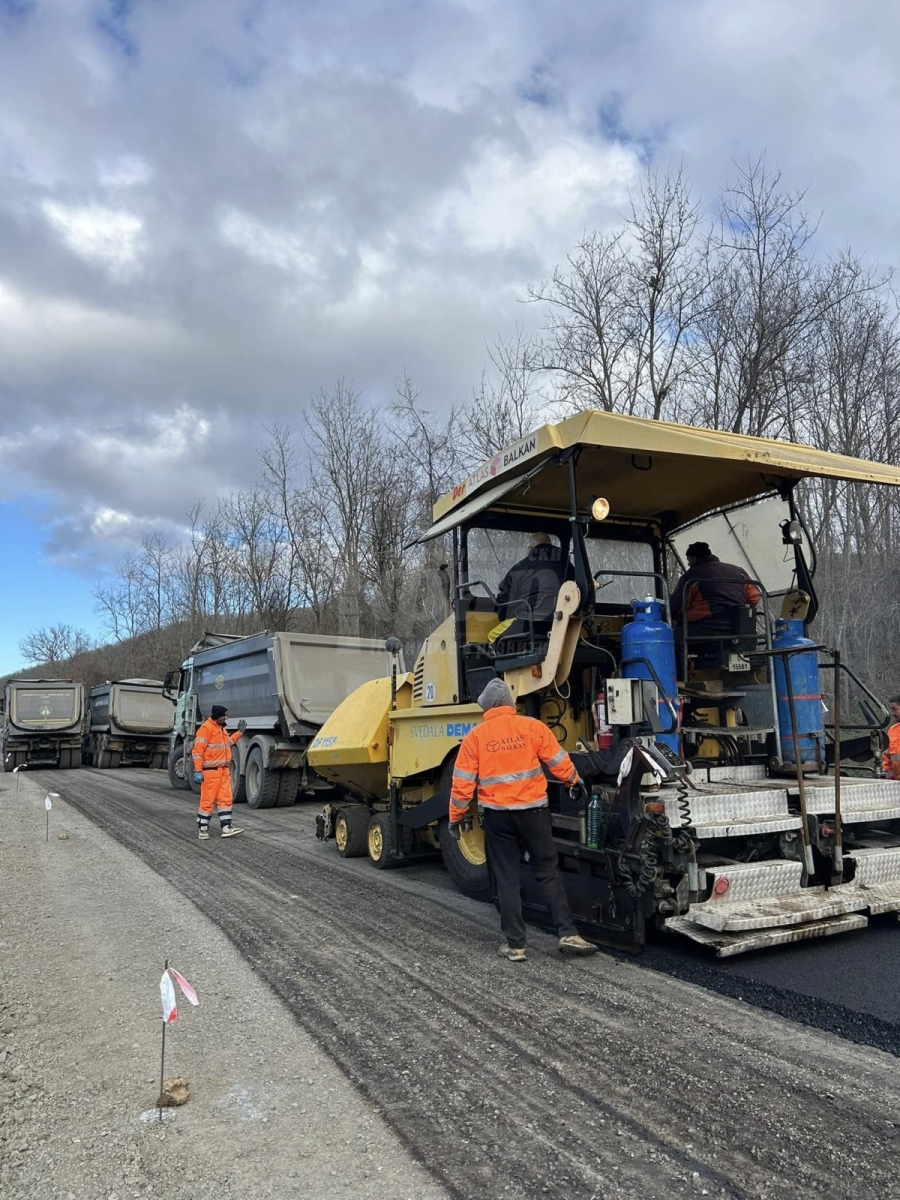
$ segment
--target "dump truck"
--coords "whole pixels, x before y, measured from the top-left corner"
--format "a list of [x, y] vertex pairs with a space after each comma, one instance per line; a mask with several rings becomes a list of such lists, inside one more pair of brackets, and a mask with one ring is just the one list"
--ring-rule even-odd
[[174, 727], [169, 748], [169, 778], [174, 788], [194, 788], [190, 751], [198, 724], [211, 715], [212, 705], [221, 704], [228, 709], [227, 726], [232, 730], [241, 718], [247, 722], [246, 732], [233, 748], [231, 770], [234, 801], [255, 808], [292, 805], [299, 796], [314, 796], [332, 788], [307, 768], [306, 756], [308, 746], [337, 704], [360, 685], [381, 676], [390, 662], [382, 640], [282, 632], [262, 632], [247, 636], [208, 634], [193, 649], [181, 670], [166, 675], [165, 689], [177, 693]]
[[90, 690], [83, 748], [83, 761], [100, 769], [116, 768], [126, 766], [141, 766], [165, 769], [167, 762], [169, 741], [174, 719], [174, 703], [172, 698], [164, 694], [163, 680], [133, 678], [98, 685]]
[[[448, 835], [448, 799], [454, 759], [462, 736], [483, 717], [476, 699], [490, 678], [504, 678], [520, 711], [549, 725], [587, 783], [589, 800], [582, 806], [550, 779], [550, 816], [570, 905], [581, 933], [601, 943], [639, 951], [654, 928], [695, 940], [724, 955], [863, 928], [869, 914], [900, 910], [900, 782], [879, 777], [887, 709], [837, 653], [814, 638], [818, 601], [799, 484], [818, 478], [900, 487], [900, 469], [793, 444], [594, 411], [546, 426], [503, 450], [440, 499], [423, 541], [444, 537], [452, 564], [445, 619], [425, 642], [411, 672], [363, 684], [322, 726], [306, 757], [317, 773], [341, 789], [319, 816], [317, 836], [383, 870], [421, 853], [439, 853], [460, 891], [490, 901], [493, 888], [476, 801], [457, 842]], [[754, 602], [734, 603], [725, 629], [702, 636], [670, 608], [670, 588], [685, 567], [687, 545], [706, 541], [721, 560], [744, 568]], [[537, 537], [557, 549], [559, 562], [548, 596], [529, 594], [511, 606], [507, 573]], [[521, 875], [526, 916], [549, 925], [549, 912], [527, 862]]]
[[85, 713], [83, 684], [65, 679], [9, 679], [5, 688], [2, 733], [0, 743], [4, 770], [10, 772], [21, 767], [53, 767], [68, 769], [80, 767]]

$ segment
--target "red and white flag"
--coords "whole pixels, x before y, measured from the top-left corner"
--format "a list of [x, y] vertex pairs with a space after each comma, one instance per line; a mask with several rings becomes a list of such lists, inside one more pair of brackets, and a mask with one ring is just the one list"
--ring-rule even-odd
[[199, 1005], [199, 998], [193, 986], [178, 972], [173, 968], [167, 968], [163, 973], [160, 983], [160, 990], [163, 1018], [164, 1023], [174, 1022], [177, 1016], [176, 994], [173, 980], [177, 983], [189, 1003], [194, 1006]]
[[169, 968], [169, 972], [190, 1004], [194, 1006], [199, 1006], [199, 998], [193, 986], [178, 972], [173, 968]]

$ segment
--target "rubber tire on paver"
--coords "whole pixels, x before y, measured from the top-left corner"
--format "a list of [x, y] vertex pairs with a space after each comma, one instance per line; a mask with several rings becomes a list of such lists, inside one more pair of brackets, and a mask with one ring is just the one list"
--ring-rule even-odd
[[248, 756], [245, 772], [246, 792], [248, 807], [253, 809], [274, 807], [277, 802], [280, 783], [279, 772], [270, 770], [264, 765], [262, 751], [259, 746], [253, 746]]
[[246, 782], [245, 778], [238, 773], [238, 756], [233, 749], [230, 769], [230, 774], [233, 802], [235, 804], [242, 804], [247, 802], [247, 797]]
[[399, 862], [390, 853], [391, 840], [390, 823], [390, 813], [376, 813], [371, 819], [368, 826], [367, 839], [367, 850], [370, 862], [376, 869], [389, 869], [395, 867]]
[[465, 857], [459, 845], [450, 835], [448, 819], [444, 819], [439, 822], [438, 837], [444, 864], [456, 888], [463, 894], [472, 899], [489, 903], [492, 899], [492, 892], [486, 860], [483, 865], [475, 865]]
[[278, 796], [276, 803], [276, 807], [288, 807], [294, 804], [297, 796], [300, 780], [300, 768], [284, 768], [279, 772], [280, 778]]
[[176, 747], [173, 753], [169, 755], [167, 768], [170, 785], [177, 790], [190, 790], [190, 781], [184, 777], [184, 767], [183, 763], [184, 753], [184, 743]]
[[[371, 813], [366, 805], [350, 805], [340, 810], [335, 819], [334, 834], [338, 852], [342, 858], [364, 857], [368, 852], [368, 832]], [[344, 835], [339, 832], [339, 826], [343, 827]]]

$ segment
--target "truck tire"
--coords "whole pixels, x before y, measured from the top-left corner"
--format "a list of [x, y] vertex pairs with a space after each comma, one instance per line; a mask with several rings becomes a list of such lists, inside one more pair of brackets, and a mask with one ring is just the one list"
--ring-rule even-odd
[[159, 770], [165, 769], [167, 765], [167, 751], [160, 751], [154, 754], [151, 764], [152, 769]]
[[253, 746], [250, 751], [247, 760], [245, 772], [246, 794], [248, 807], [255, 809], [274, 807], [277, 803], [280, 784], [279, 772], [270, 770], [264, 764], [262, 751], [259, 746]]
[[233, 803], [246, 803], [247, 799], [246, 782], [245, 778], [239, 774], [239, 765], [237, 757], [233, 751], [230, 767], [230, 775]]
[[362, 857], [368, 853], [368, 832], [371, 815], [369, 809], [364, 805], [351, 805], [340, 810], [335, 819], [334, 832], [335, 842], [339, 853], [343, 858]]
[[476, 824], [471, 834], [464, 834], [460, 843], [450, 836], [448, 820], [444, 819], [439, 822], [438, 837], [444, 864], [456, 888], [469, 898], [484, 902], [492, 902], [492, 890], [489, 879], [486, 856], [484, 852], [484, 838], [482, 828]]
[[59, 769], [72, 769], [80, 766], [80, 750], [75, 750], [67, 748], [60, 749], [59, 764]]
[[167, 766], [169, 782], [172, 787], [177, 790], [190, 790], [190, 784], [184, 773], [184, 746], [182, 742], [169, 756]]
[[391, 855], [391, 847], [390, 813], [378, 813], [371, 817], [368, 827], [367, 838], [367, 849], [371, 864], [378, 869], [389, 869], [395, 867], [399, 861]]
[[278, 796], [275, 806], [282, 807], [292, 806], [296, 802], [300, 779], [300, 768], [284, 768], [279, 773], [280, 778]]
[[94, 755], [94, 760], [95, 766], [99, 769], [109, 769], [111, 765], [111, 751], [104, 749], [100, 749]]
[[2, 754], [3, 764], [3, 771], [7, 773], [12, 773], [16, 765], [16, 756], [14, 752], [8, 751], [4, 745], [0, 750]]

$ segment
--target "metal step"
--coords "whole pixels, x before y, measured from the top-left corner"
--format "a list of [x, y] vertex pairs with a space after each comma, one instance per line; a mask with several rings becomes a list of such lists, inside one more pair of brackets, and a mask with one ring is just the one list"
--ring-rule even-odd
[[863, 849], [848, 853], [844, 858], [855, 862], [855, 874], [851, 881], [831, 890], [856, 896], [863, 900], [871, 915], [877, 915], [887, 912], [900, 911], [900, 847], [880, 849]]
[[666, 789], [660, 794], [665, 804], [666, 815], [673, 828], [690, 827], [699, 839], [709, 839], [796, 830], [801, 829], [801, 818], [789, 811], [787, 790], [783, 788], [769, 788], [761, 789], [753, 784], [701, 783], [680, 797], [672, 794], [672, 789]]
[[[842, 824], [869, 824], [881, 821], [900, 819], [900, 781], [888, 780], [867, 780], [841, 777], [841, 804]], [[834, 778], [826, 779], [820, 777], [805, 781], [804, 791], [808, 813], [819, 816], [833, 816], [835, 811]], [[798, 801], [799, 794], [796, 782], [784, 781], [793, 801]]]
[[666, 920], [666, 927], [716, 949], [719, 957], [729, 956], [760, 948], [864, 928], [868, 922], [862, 911], [867, 910], [871, 915], [900, 910], [900, 847], [860, 849], [844, 855], [848, 873], [852, 862], [855, 877], [849, 882], [829, 889], [821, 886], [802, 887], [803, 870], [802, 863], [782, 860], [723, 866], [706, 870], [712, 891], [708, 900], [691, 906], [686, 914]]
[[826, 918], [816, 923], [798, 926], [780, 927], [741, 933], [717, 932], [695, 924], [686, 916], [670, 918], [666, 922], [667, 927], [688, 937], [697, 942], [716, 949], [717, 957], [728, 957], [755, 950], [858, 930], [866, 927], [868, 922], [865, 916], [855, 914]]
[[761, 739], [767, 735], [775, 732], [774, 727], [728, 726], [723, 727], [719, 726], [703, 725], [692, 726], [686, 725], [681, 727], [681, 732], [694, 735], [724, 736], [726, 735], [741, 738]]

